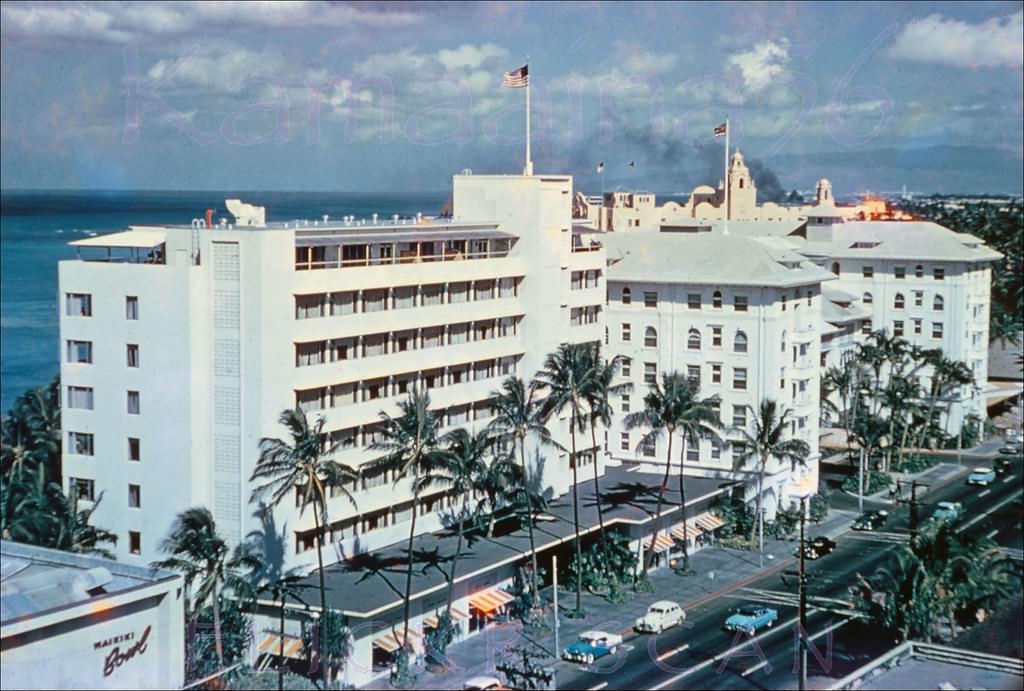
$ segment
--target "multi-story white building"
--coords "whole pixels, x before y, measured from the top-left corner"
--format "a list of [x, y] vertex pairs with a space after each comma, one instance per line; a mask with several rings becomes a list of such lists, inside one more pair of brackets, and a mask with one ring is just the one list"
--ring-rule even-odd
[[[454, 219], [322, 220], [263, 224], [261, 210], [228, 205], [237, 211], [236, 222], [207, 227], [210, 217], [181, 226], [133, 227], [125, 232], [78, 241], [79, 259], [60, 262], [64, 467], [68, 490], [87, 502], [103, 498], [94, 520], [119, 533], [118, 557], [129, 563], [146, 563], [161, 556], [157, 549], [178, 512], [195, 505], [211, 507], [221, 532], [234, 544], [264, 526], [254, 513], [249, 482], [262, 437], [288, 438], [278, 419], [283, 409], [297, 407], [324, 419], [332, 441], [342, 444], [337, 459], [358, 469], [375, 454], [366, 448], [378, 437], [381, 410], [390, 412], [413, 388], [427, 389], [445, 427], [481, 427], [491, 419], [490, 396], [511, 373], [528, 380], [559, 343], [597, 341], [603, 336], [604, 248], [573, 233], [569, 176], [460, 176], [454, 178]], [[339, 495], [328, 502], [332, 548], [324, 551], [328, 562], [402, 539], [411, 517], [411, 489], [390, 476], [363, 474], [352, 490], [355, 506]], [[272, 514], [290, 566], [315, 563], [313, 514], [290, 502]], [[453, 501], [440, 491], [424, 497], [417, 527], [427, 532], [441, 526], [437, 514]], [[545, 462], [542, 483], [561, 495], [572, 476], [565, 456]]]
[[[616, 419], [608, 434], [608, 452], [618, 460], [665, 466], [665, 439], [654, 445], [639, 444], [646, 430], [627, 430], [622, 423], [626, 414], [640, 410], [649, 384], [668, 371], [677, 371], [700, 383], [701, 397], [718, 396], [720, 417], [725, 427], [750, 430], [761, 400], [772, 399], [789, 412], [790, 436], [805, 440], [812, 449], [806, 470], [792, 471], [788, 464], [770, 463], [765, 484], [765, 504], [769, 518], [796, 493], [796, 485], [816, 487], [818, 454], [820, 337], [822, 332], [822, 285], [835, 277], [774, 239], [710, 233], [637, 232], [607, 234], [608, 272], [607, 342], [610, 352], [625, 357], [621, 379], [633, 384], [633, 392], [616, 397]], [[723, 434], [723, 444], [706, 440], [685, 450], [686, 473], [708, 477], [741, 477], [753, 467], [734, 474], [734, 456], [744, 451], [734, 430]], [[684, 454], [677, 438], [674, 453]]]

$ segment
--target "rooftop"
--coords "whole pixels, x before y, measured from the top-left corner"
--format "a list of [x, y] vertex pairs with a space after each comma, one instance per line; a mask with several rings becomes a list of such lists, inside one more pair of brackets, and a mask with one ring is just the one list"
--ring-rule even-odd
[[808, 242], [802, 245], [800, 250], [820, 251], [833, 257], [862, 258], [980, 262], [1000, 259], [1002, 255], [988, 247], [979, 239], [973, 236], [957, 233], [933, 222], [879, 221], [850, 221], [832, 226], [833, 238], [831, 242]]

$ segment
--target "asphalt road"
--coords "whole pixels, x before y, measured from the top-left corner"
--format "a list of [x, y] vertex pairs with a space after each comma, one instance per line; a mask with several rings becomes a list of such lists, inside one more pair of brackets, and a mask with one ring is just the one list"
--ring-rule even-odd
[[[561, 662], [556, 666], [558, 689], [672, 689], [695, 688], [730, 689], [776, 689], [797, 687], [795, 625], [798, 619], [796, 578], [783, 572], [797, 569], [795, 558], [771, 566], [762, 577], [687, 610], [687, 625], [671, 629], [657, 636], [625, 633], [623, 649], [591, 666]], [[845, 615], [848, 590], [858, 572], [869, 576], [907, 542], [910, 535], [909, 506], [888, 504], [889, 520], [877, 533], [849, 531], [838, 538], [836, 552], [807, 563], [809, 603], [808, 633], [824, 659], [824, 665], [809, 653], [809, 675], [840, 678], [893, 646], [857, 620]], [[1005, 547], [1021, 550], [1021, 497], [1024, 475], [1018, 458], [1013, 474], [984, 489], [965, 485], [967, 473], [974, 466], [992, 465], [975, 459], [960, 472], [949, 471], [929, 487], [918, 489], [918, 521], [926, 523], [938, 501], [960, 501], [966, 509], [959, 528], [974, 537], [989, 537]], [[778, 610], [779, 618], [773, 628], [762, 630], [753, 638], [724, 631], [721, 626], [734, 608], [743, 603], [764, 603]], [[619, 622], [620, 626], [608, 626], [608, 630], [623, 631], [632, 622]], [[833, 650], [826, 654], [830, 638]]]

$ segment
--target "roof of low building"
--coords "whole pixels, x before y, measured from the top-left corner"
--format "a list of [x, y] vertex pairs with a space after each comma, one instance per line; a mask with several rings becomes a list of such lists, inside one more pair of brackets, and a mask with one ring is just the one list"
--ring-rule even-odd
[[931, 261], [955, 261], [978, 262], [997, 260], [1002, 257], [1000, 253], [988, 247], [978, 238], [965, 234], [960, 234], [933, 222], [917, 221], [850, 221], [833, 226], [833, 239], [829, 242], [808, 242], [804, 245], [810, 250], [820, 250], [832, 257], [853, 258], [895, 259]]

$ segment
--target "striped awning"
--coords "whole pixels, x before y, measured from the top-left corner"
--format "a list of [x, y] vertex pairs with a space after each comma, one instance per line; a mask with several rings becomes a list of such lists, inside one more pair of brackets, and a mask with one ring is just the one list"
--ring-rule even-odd
[[[281, 655], [281, 637], [275, 633], [269, 633], [263, 640], [258, 648], [260, 653], [277, 656]], [[284, 638], [284, 657], [296, 659], [305, 659], [305, 656], [301, 654], [303, 643], [302, 639], [286, 635]]]
[[[667, 535], [659, 534], [655, 541], [653, 551], [659, 553], [671, 549], [674, 545], [674, 541], [672, 537]], [[651, 540], [649, 537], [645, 540], [644, 545], [646, 550], [651, 550]]]
[[693, 539], [700, 535], [704, 531], [696, 525], [694, 519], [687, 519], [686, 526], [687, 531], [684, 536], [683, 525], [681, 524], [674, 527], [671, 532], [674, 537], [679, 540]]
[[492, 588], [471, 597], [470, 602], [471, 606], [484, 614], [488, 614], [513, 601], [515, 598], [512, 594], [498, 588]]
[[[439, 617], [441, 613], [440, 611], [435, 614], [424, 617], [423, 622], [424, 626], [431, 628], [437, 628], [439, 624]], [[452, 621], [456, 622], [470, 618], [468, 614], [452, 606], [451, 613]]]
[[723, 519], [711, 513], [708, 513], [701, 516], [697, 517], [696, 522], [703, 528], [708, 531], [713, 531], [727, 524]]
[[[372, 644], [388, 652], [392, 653], [404, 647], [403, 642], [404, 627], [402, 628], [375, 639]], [[420, 646], [420, 637], [418, 633], [410, 629], [409, 632], [409, 641], [414, 650], [419, 650]]]

